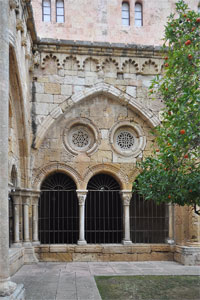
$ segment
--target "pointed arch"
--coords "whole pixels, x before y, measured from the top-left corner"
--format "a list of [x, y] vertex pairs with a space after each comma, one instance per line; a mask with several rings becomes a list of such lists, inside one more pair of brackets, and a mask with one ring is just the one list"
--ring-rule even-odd
[[80, 92], [75, 94], [70, 98], [66, 99], [66, 101], [61, 104], [51, 111], [49, 115], [45, 119], [42, 124], [38, 127], [37, 134], [33, 146], [36, 150], [39, 148], [48, 130], [52, 124], [66, 112], [68, 108], [67, 102], [70, 100], [73, 104], [72, 104], [71, 108], [76, 104], [84, 100], [95, 96], [101, 94], [103, 94], [128, 106], [132, 109], [144, 120], [149, 124], [152, 128], [160, 124], [158, 117], [149, 109], [145, 107], [129, 95], [126, 93], [108, 84], [102, 83], [95, 85], [91, 88], [85, 92]]

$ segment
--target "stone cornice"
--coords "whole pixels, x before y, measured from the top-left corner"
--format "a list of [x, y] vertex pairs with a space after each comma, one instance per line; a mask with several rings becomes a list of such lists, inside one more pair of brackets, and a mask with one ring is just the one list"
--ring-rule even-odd
[[35, 48], [40, 51], [49, 52], [47, 53], [54, 52], [60, 53], [79, 54], [101, 55], [114, 56], [139, 56], [152, 57], [150, 56], [162, 57], [163, 50], [161, 46], [146, 45], [132, 44], [112, 43], [102, 42], [78, 41], [70, 40], [62, 40], [47, 38], [37, 39], [37, 41], [35, 44]]

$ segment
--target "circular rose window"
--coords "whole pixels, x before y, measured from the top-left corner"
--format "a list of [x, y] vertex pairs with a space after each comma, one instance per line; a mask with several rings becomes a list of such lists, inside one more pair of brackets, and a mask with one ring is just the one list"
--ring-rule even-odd
[[144, 150], [146, 143], [146, 138], [139, 124], [132, 123], [134, 122], [124, 121], [120, 121], [111, 128], [110, 135], [110, 142], [113, 149], [113, 150], [121, 156], [131, 156], [136, 157]]
[[73, 154], [76, 155], [80, 152], [84, 152], [90, 155], [97, 149], [98, 144], [97, 142], [99, 138], [98, 137], [98, 132], [97, 130], [91, 122], [91, 121], [85, 118], [81, 118], [79, 119], [75, 119], [69, 122], [66, 126], [63, 133], [63, 140], [65, 148]]
[[123, 131], [121, 132], [117, 135], [116, 142], [119, 147], [123, 150], [128, 150], [132, 148], [134, 144], [134, 137], [132, 133], [128, 131]]
[[72, 143], [73, 143], [75, 147], [82, 148], [86, 147], [89, 143], [89, 135], [87, 131], [81, 128], [74, 131], [76, 132], [73, 132], [72, 137]]

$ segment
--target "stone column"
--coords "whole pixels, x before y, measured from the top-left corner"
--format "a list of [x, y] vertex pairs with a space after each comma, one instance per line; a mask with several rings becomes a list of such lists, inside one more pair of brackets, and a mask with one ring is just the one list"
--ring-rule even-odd
[[167, 243], [171, 245], [173, 245], [175, 243], [174, 238], [174, 205], [170, 203], [168, 205], [168, 218], [169, 218], [168, 222], [169, 226], [168, 233], [168, 238], [166, 240]]
[[132, 196], [132, 191], [128, 190], [123, 190], [120, 192], [123, 204], [123, 238], [122, 242], [124, 245], [128, 245], [132, 244], [132, 241], [130, 239], [130, 213], [129, 215], [130, 207], [130, 203]]
[[77, 194], [79, 205], [79, 236], [78, 245], [83, 245], [87, 244], [86, 240], [85, 239], [85, 202], [88, 190], [77, 190]]
[[0, 10], [1, 14], [0, 21], [0, 297], [6, 297], [14, 293], [17, 287], [16, 283], [10, 282], [9, 271], [9, 240], [8, 205], [8, 113], [9, 91], [9, 25], [9, 1], [0, 0]]
[[29, 192], [23, 191], [22, 195], [23, 203], [23, 207], [24, 217], [23, 221], [24, 235], [23, 244], [26, 248], [27, 245], [28, 247], [32, 244], [30, 242], [29, 225], [29, 207], [31, 203], [31, 194]]
[[39, 245], [40, 243], [38, 237], [38, 203], [40, 195], [40, 192], [37, 192], [37, 194], [32, 195], [32, 217], [33, 223], [33, 227], [32, 231], [33, 229], [32, 245]]
[[13, 202], [14, 208], [14, 242], [12, 246], [15, 247], [21, 247], [22, 245], [20, 238], [20, 227], [19, 229], [20, 223], [20, 208], [22, 201], [21, 202], [21, 197], [20, 193], [14, 193], [16, 192], [12, 193]]

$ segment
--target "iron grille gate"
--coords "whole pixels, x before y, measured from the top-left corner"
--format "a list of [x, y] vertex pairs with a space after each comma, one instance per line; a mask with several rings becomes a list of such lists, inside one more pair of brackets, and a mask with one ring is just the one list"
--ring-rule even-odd
[[137, 193], [133, 193], [130, 206], [130, 217], [131, 239], [133, 243], [165, 243], [166, 239], [168, 236], [169, 218], [168, 214], [169, 210], [167, 205], [163, 203], [158, 205], [153, 201], [149, 201], [151, 200], [146, 201], [142, 196]]
[[118, 190], [89, 190], [86, 201], [86, 230], [85, 234], [87, 243], [121, 243], [123, 235], [123, 218], [122, 220], [123, 213], [123, 209], [122, 204]]
[[68, 244], [77, 243], [78, 239], [79, 231], [78, 201], [75, 190], [42, 190], [39, 202], [39, 239], [42, 244], [60, 244], [66, 243]]

